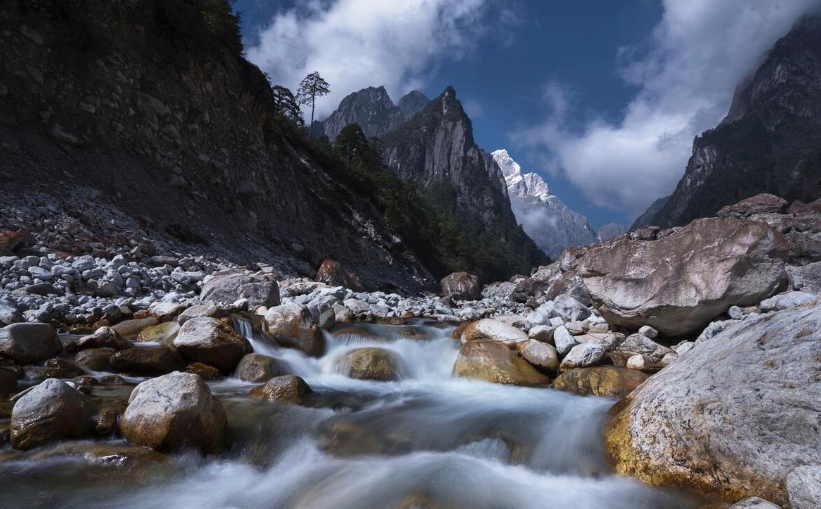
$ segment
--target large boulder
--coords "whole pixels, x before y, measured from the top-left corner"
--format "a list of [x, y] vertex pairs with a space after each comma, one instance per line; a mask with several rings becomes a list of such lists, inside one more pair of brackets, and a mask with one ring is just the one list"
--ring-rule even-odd
[[600, 343], [593, 341], [589, 341], [575, 346], [569, 351], [560, 364], [560, 371], [564, 372], [572, 369], [588, 367], [598, 364], [604, 359], [605, 353], [605, 348]]
[[175, 349], [160, 345], [154, 345], [127, 349], [118, 351], [109, 358], [111, 369], [118, 372], [142, 376], [155, 376], [167, 374], [180, 368], [184, 365], [179, 354]]
[[265, 382], [273, 378], [285, 375], [290, 374], [290, 368], [284, 361], [265, 355], [255, 353], [251, 353], [243, 356], [236, 368], [236, 377], [243, 381], [258, 383]]
[[525, 360], [536, 367], [551, 373], [555, 373], [559, 367], [559, 357], [556, 348], [549, 344], [533, 339], [521, 342], [516, 345], [518, 351]]
[[63, 345], [57, 335], [56, 331], [48, 324], [36, 323], [16, 323], [3, 327], [0, 331], [0, 357], [6, 357], [21, 365], [29, 364], [44, 361], [57, 355], [63, 350]]
[[698, 219], [686, 226], [656, 240], [632, 239], [626, 236], [584, 248], [576, 252], [575, 266], [601, 315], [610, 323], [634, 329], [647, 324], [658, 330], [662, 335], [674, 337], [697, 333], [712, 320], [734, 306], [754, 305], [785, 288], [788, 280], [783, 261], [779, 258], [783, 235], [766, 224], [727, 217]]
[[93, 334], [81, 337], [80, 339], [67, 345], [69, 351], [78, 350], [104, 348], [112, 348], [116, 350], [122, 350], [132, 348], [131, 342], [123, 338], [117, 331], [112, 328], [107, 326], [103, 326], [98, 328]]
[[88, 397], [79, 392], [64, 382], [55, 378], [51, 378], [44, 381], [22, 396], [15, 404], [12, 410], [10, 429], [11, 444], [14, 448], [24, 450], [33, 448], [50, 442], [83, 436], [91, 431], [92, 427], [91, 417], [92, 413], [92, 405]]
[[482, 319], [471, 323], [462, 330], [461, 339], [462, 342], [476, 341], [488, 341], [512, 344], [529, 340], [527, 334], [521, 330], [505, 323], [499, 320], [489, 319]]
[[120, 421], [120, 430], [124, 438], [134, 444], [144, 446], [163, 452], [169, 452], [187, 448], [199, 449], [205, 453], [219, 453], [223, 447], [227, 420], [223, 406], [212, 394], [207, 384], [196, 374], [175, 372], [143, 382], [136, 387], [131, 394], [128, 405]]
[[784, 199], [774, 195], [765, 193], [762, 193], [745, 199], [737, 203], [723, 207], [715, 214], [719, 217], [727, 217], [746, 218], [756, 214], [762, 214], [767, 213], [778, 214], [785, 213], [789, 207], [789, 203]]
[[229, 271], [224, 271], [216, 275], [204, 284], [200, 296], [201, 300], [225, 303], [230, 304], [240, 299], [247, 299], [250, 307], [264, 306], [268, 307], [280, 305], [280, 297], [278, 285], [274, 279], [258, 274], [246, 274]]
[[443, 278], [440, 282], [441, 293], [442, 297], [450, 297], [456, 300], [478, 300], [482, 298], [481, 288], [478, 277], [467, 272], [455, 272]]
[[549, 384], [549, 378], [538, 371], [515, 351], [510, 349], [507, 345], [499, 342], [473, 341], [468, 341], [461, 347], [453, 368], [453, 376], [481, 380], [496, 383], [526, 386], [545, 386]]
[[649, 377], [645, 374], [640, 372], [613, 366], [600, 366], [596, 367], [572, 369], [561, 374], [553, 381], [553, 388], [563, 391], [585, 396], [589, 395], [621, 399], [629, 394]]
[[91, 371], [111, 371], [111, 366], [110, 361], [112, 356], [116, 353], [116, 350], [112, 348], [89, 348], [81, 351], [76, 355], [75, 362], [81, 367]]
[[276, 377], [270, 380], [265, 384], [256, 387], [249, 392], [250, 396], [270, 402], [288, 402], [298, 404], [302, 402], [305, 395], [313, 392], [312, 390], [302, 378], [294, 375], [285, 375]]
[[359, 292], [366, 290], [359, 277], [353, 272], [349, 270], [337, 261], [330, 259], [325, 259], [317, 271], [316, 280], [324, 283], [330, 286], [341, 286]]
[[386, 381], [397, 381], [401, 379], [406, 369], [402, 360], [396, 353], [386, 349], [375, 347], [365, 347], [352, 349], [339, 359], [336, 367], [337, 371], [351, 378], [363, 380]]
[[685, 487], [731, 500], [757, 496], [785, 506], [787, 501], [786, 477], [794, 468], [806, 464], [821, 464], [821, 443], [818, 439], [818, 424], [821, 420], [821, 400], [818, 394], [821, 369], [821, 307], [813, 303], [779, 312], [747, 319], [702, 343], [649, 379], [627, 398], [608, 429], [607, 442], [618, 472], [632, 475], [652, 484]]
[[793, 470], [787, 477], [787, 484], [790, 506], [793, 509], [816, 509], [821, 507], [821, 465], [809, 465], [799, 467]]
[[306, 306], [295, 304], [286, 304], [269, 309], [264, 317], [271, 335], [280, 345], [298, 349], [310, 356], [319, 357], [325, 353], [325, 339], [318, 325], [314, 320], [309, 310]]
[[248, 340], [235, 331], [229, 324], [217, 319], [206, 317], [196, 317], [186, 321], [173, 341], [173, 345], [185, 358], [195, 362], [199, 362], [213, 366], [226, 374], [232, 372], [243, 356], [251, 352], [252, 348]]

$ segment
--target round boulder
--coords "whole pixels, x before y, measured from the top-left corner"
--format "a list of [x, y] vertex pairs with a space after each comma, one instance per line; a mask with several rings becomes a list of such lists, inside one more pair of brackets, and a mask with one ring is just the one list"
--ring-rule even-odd
[[490, 319], [482, 319], [468, 325], [462, 332], [461, 339], [463, 343], [473, 341], [480, 341], [497, 342], [505, 344], [513, 344], [529, 340], [528, 336], [521, 330], [498, 320]]
[[143, 376], [156, 376], [166, 374], [181, 368], [183, 364], [179, 354], [174, 350], [165, 346], [155, 346], [137, 347], [119, 351], [110, 357], [110, 364], [112, 369], [119, 372]]
[[272, 336], [280, 345], [300, 350], [310, 356], [318, 357], [324, 354], [326, 346], [324, 337], [318, 325], [313, 318], [307, 306], [295, 304], [288, 304], [271, 308], [265, 315], [265, 320]]
[[453, 376], [481, 380], [496, 383], [526, 386], [545, 386], [549, 384], [549, 379], [538, 371], [517, 353], [504, 344], [498, 342], [468, 341], [461, 347], [453, 368]]
[[351, 378], [363, 380], [386, 381], [396, 381], [400, 380], [405, 369], [403, 361], [396, 353], [382, 348], [372, 347], [352, 349], [337, 362], [337, 371]]
[[163, 452], [170, 452], [188, 448], [198, 449], [207, 454], [220, 452], [223, 446], [227, 421], [226, 414], [222, 405], [212, 394], [207, 384], [196, 374], [175, 372], [143, 382], [136, 387], [131, 394], [128, 405], [120, 421], [120, 430], [124, 438], [131, 443]]
[[230, 373], [235, 367], [243, 356], [252, 351], [250, 343], [225, 322], [213, 318], [203, 317], [196, 317], [186, 321], [173, 341], [173, 346], [186, 358], [192, 361], [204, 363], [215, 367], [225, 374]]
[[111, 366], [110, 361], [116, 350], [112, 348], [91, 348], [80, 351], [75, 358], [75, 362], [81, 367], [91, 371], [111, 371]]
[[52, 378], [44, 381], [29, 391], [16, 402], [12, 410], [10, 429], [11, 444], [15, 449], [27, 450], [50, 442], [83, 436], [92, 430], [91, 416], [91, 402], [87, 397], [62, 381]]
[[288, 402], [298, 404], [302, 402], [304, 395], [313, 392], [304, 380], [300, 377], [292, 375], [285, 375], [270, 379], [266, 384], [258, 386], [251, 390], [249, 395], [258, 398], [271, 402]]
[[553, 388], [559, 390], [585, 396], [589, 395], [621, 399], [630, 393], [648, 378], [646, 374], [620, 367], [610, 366], [600, 366], [596, 367], [573, 369], [560, 374], [553, 382]]
[[280, 305], [280, 298], [278, 285], [275, 280], [260, 274], [247, 274], [226, 271], [216, 275], [203, 285], [200, 298], [204, 301], [220, 302], [230, 304], [240, 299], [247, 299], [250, 308], [264, 306], [268, 307]]
[[468, 300], [470, 301], [482, 299], [481, 291], [481, 287], [479, 283], [479, 278], [466, 272], [455, 272], [443, 278], [440, 282], [441, 293], [442, 297], [450, 297], [456, 300]]
[[112, 328], [107, 326], [103, 326], [98, 328], [93, 334], [82, 337], [75, 343], [69, 345], [69, 351], [102, 348], [112, 348], [115, 350], [122, 350], [132, 348], [131, 342], [123, 338], [117, 331]]
[[560, 365], [560, 371], [564, 372], [576, 368], [580, 368], [592, 366], [601, 362], [605, 356], [605, 349], [601, 344], [591, 341], [574, 346], [564, 358]]
[[57, 335], [56, 331], [48, 324], [36, 323], [15, 323], [0, 329], [0, 356], [12, 359], [16, 364], [23, 365], [44, 361], [57, 355], [63, 350], [63, 346]]
[[527, 362], [537, 367], [555, 374], [559, 367], [559, 359], [557, 351], [552, 345], [532, 339], [528, 340], [517, 344], [517, 350]]
[[255, 353], [251, 353], [243, 356], [236, 368], [236, 377], [243, 381], [258, 383], [265, 382], [273, 378], [289, 374], [290, 368], [285, 362], [269, 356]]

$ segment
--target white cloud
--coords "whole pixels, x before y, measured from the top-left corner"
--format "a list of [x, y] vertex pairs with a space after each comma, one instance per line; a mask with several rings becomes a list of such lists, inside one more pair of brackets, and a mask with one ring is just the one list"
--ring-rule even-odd
[[475, 121], [477, 118], [481, 117], [484, 113], [484, 109], [481, 104], [473, 100], [468, 99], [462, 101], [464, 110], [471, 119]]
[[274, 81], [295, 90], [301, 79], [310, 72], [317, 71], [330, 83], [331, 94], [317, 103], [317, 117], [321, 118], [332, 111], [343, 97], [352, 92], [370, 86], [384, 85], [393, 99], [415, 88], [420, 88], [432, 75], [438, 63], [445, 59], [461, 59], [472, 51], [480, 37], [490, 34], [498, 25], [488, 28], [488, 17], [500, 18], [502, 24], [516, 22], [505, 5], [503, 0], [334, 0], [330, 2], [304, 2], [292, 9], [278, 13], [267, 28], [260, 32], [257, 44], [247, 50], [248, 58], [270, 74]]
[[587, 198], [597, 205], [638, 215], [654, 199], [671, 192], [684, 172], [694, 136], [716, 125], [728, 111], [735, 85], [760, 64], [762, 57], [778, 38], [784, 35], [803, 13], [818, 5], [818, 0], [664, 0], [664, 16], [654, 31], [650, 50], [636, 60], [637, 48], [620, 48], [617, 56], [622, 64], [618, 74], [628, 83], [640, 88], [627, 106], [620, 121], [613, 123], [595, 117], [577, 131], [567, 128], [567, 121], [574, 98], [565, 87], [551, 82], [546, 88], [545, 97], [550, 108], [550, 115], [543, 124], [521, 129], [511, 135], [514, 142], [529, 148], [555, 171], [559, 171], [584, 192]]

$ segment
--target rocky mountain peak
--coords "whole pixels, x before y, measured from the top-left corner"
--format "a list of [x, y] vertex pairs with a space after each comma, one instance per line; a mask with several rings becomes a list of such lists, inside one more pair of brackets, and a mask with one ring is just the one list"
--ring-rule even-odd
[[530, 196], [545, 201], [551, 194], [547, 182], [539, 175], [535, 173], [529, 173], [523, 174], [520, 166], [509, 154], [506, 149], [500, 149], [491, 153], [494, 159], [499, 166], [504, 176], [510, 194], [520, 196]]
[[399, 101], [398, 106], [406, 120], [408, 120], [425, 107], [430, 101], [425, 94], [418, 90], [414, 90], [403, 96]]
[[369, 87], [350, 94], [341, 101], [339, 107], [323, 121], [324, 132], [332, 142], [344, 127], [353, 123], [357, 123], [368, 137], [378, 137], [392, 129], [406, 119], [400, 108], [393, 103], [384, 87]]

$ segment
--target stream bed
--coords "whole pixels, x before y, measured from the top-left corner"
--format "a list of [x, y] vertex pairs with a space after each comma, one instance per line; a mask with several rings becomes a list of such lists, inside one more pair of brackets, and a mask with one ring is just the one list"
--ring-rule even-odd
[[[279, 348], [241, 319], [234, 324], [252, 343], [254, 351], [282, 359], [314, 389], [301, 406], [265, 402], [246, 396], [254, 385], [231, 378], [209, 384], [228, 414], [229, 429], [227, 449], [219, 456], [204, 457], [194, 453], [164, 456], [129, 446], [122, 440], [68, 442], [39, 452], [19, 454], [6, 450], [0, 451], [0, 508], [167, 509], [512, 509], [516, 508], [645, 509], [694, 509], [704, 502], [680, 493], [651, 487], [611, 473], [603, 446], [602, 427], [614, 400], [576, 396], [549, 389], [521, 388], [453, 378], [450, 373], [460, 344], [450, 338], [451, 327], [425, 321], [401, 326], [363, 324], [341, 327], [327, 334], [328, 352], [319, 359], [305, 357], [299, 351]], [[353, 347], [378, 346], [395, 351], [403, 361], [401, 382], [355, 381], [336, 372], [337, 360]], [[125, 398], [133, 386], [93, 388], [95, 398]]]

